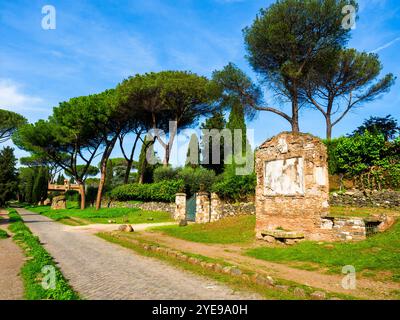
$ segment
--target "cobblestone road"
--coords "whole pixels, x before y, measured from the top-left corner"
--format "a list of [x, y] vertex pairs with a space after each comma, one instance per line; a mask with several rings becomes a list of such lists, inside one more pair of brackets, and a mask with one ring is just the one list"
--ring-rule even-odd
[[175, 268], [157, 260], [141, 256], [125, 248], [109, 243], [102, 239], [90, 234], [67, 231], [62, 224], [53, 221], [46, 217], [28, 211], [20, 208], [18, 211], [32, 232], [38, 236], [45, 247], [58, 263], [63, 273], [75, 290], [85, 299], [105, 299], [109, 300], [120, 299], [158, 299], [162, 300], [169, 299], [179, 300], [184, 299], [202, 300], [207, 299], [225, 300], [232, 299], [256, 299], [260, 297], [251, 293], [235, 292], [230, 288], [205, 278]]

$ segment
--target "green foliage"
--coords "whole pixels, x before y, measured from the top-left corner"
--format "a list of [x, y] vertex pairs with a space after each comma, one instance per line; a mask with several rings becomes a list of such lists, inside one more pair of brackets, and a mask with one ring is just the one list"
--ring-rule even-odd
[[0, 208], [5, 206], [6, 202], [14, 198], [18, 187], [16, 165], [17, 161], [14, 155], [13, 149], [9, 147], [6, 147], [0, 151]]
[[[14, 238], [19, 245], [25, 250], [26, 255], [30, 258], [24, 265], [21, 270], [21, 275], [24, 283], [25, 291], [25, 298], [29, 300], [75, 300], [79, 299], [78, 295], [73, 291], [57, 266], [53, 259], [45, 249], [41, 245], [38, 237], [34, 236], [24, 224], [21, 218], [16, 211], [12, 210], [9, 214], [11, 224], [9, 228], [15, 234]], [[56, 288], [46, 290], [42, 287], [41, 282], [42, 268], [46, 266], [52, 266], [55, 268], [56, 282]]]
[[400, 132], [400, 127], [397, 120], [392, 117], [390, 114], [385, 117], [371, 117], [363, 122], [364, 123], [353, 132], [353, 136], [356, 135], [362, 135], [366, 131], [370, 132], [374, 134], [382, 134], [385, 138], [386, 141], [392, 140], [396, 138]]
[[220, 244], [243, 243], [247, 243], [253, 241], [255, 234], [255, 216], [240, 216], [238, 217], [227, 218], [213, 223], [205, 224], [196, 224], [190, 225], [184, 228], [177, 226], [169, 226], [154, 228], [160, 231], [174, 237], [190, 241], [202, 243], [215, 243]]
[[[260, 87], [254, 84], [250, 77], [248, 76], [234, 64], [230, 63], [220, 71], [214, 71], [212, 77], [213, 81], [220, 90], [219, 103], [221, 109], [232, 111], [235, 107], [240, 108], [240, 112], [249, 119], [251, 120], [256, 116], [257, 112], [254, 108], [254, 106], [259, 104], [262, 99], [262, 93]], [[234, 129], [239, 124], [232, 123], [232, 119], [229, 121], [234, 125]]]
[[189, 166], [187, 167], [175, 169], [171, 167], [161, 167], [157, 168], [154, 172], [154, 182], [171, 181], [183, 181], [184, 187], [184, 191], [189, 195], [191, 195], [199, 191], [200, 191], [200, 186], [203, 186], [204, 191], [210, 191], [213, 184], [216, 180], [216, 176], [214, 171], [210, 170], [200, 167], [194, 168]]
[[56, 180], [56, 184], [61, 185], [65, 184], [64, 183], [65, 177], [63, 174], [59, 174]]
[[249, 250], [247, 254], [253, 257], [269, 261], [287, 262], [288, 261], [300, 261], [317, 263], [323, 266], [328, 267], [337, 273], [341, 273], [342, 267], [346, 265], [353, 265], [359, 273], [364, 270], [388, 270], [393, 272], [397, 277], [400, 276], [399, 268], [400, 262], [399, 250], [400, 246], [400, 225], [398, 222], [392, 230], [379, 234], [373, 236], [364, 241], [355, 243], [332, 243], [332, 248], [327, 248], [314, 242], [303, 242], [293, 247], [279, 248], [272, 248], [262, 247]]
[[366, 131], [362, 134], [358, 134], [347, 137], [343, 137], [329, 141], [325, 141], [328, 148], [328, 154], [329, 170], [330, 174], [334, 174], [341, 175], [347, 178], [354, 179], [358, 187], [362, 189], [400, 189], [400, 138], [393, 141], [385, 141], [384, 134], [371, 133]]
[[[208, 163], [202, 163], [202, 167], [209, 169], [214, 171], [217, 175], [222, 173], [224, 169], [224, 140], [222, 136], [220, 139], [220, 154], [219, 163], [213, 164], [212, 161], [213, 157], [212, 150], [213, 150], [212, 145], [212, 135], [210, 131], [210, 135], [203, 135], [203, 138], [201, 142], [201, 151], [203, 158], [203, 162], [208, 158]], [[226, 125], [226, 121], [222, 112], [220, 111], [214, 111], [211, 117], [206, 120], [201, 126], [201, 130], [218, 130], [219, 132], [224, 129]], [[208, 155], [204, 154], [207, 152], [207, 146], [208, 148]]]
[[178, 170], [170, 166], [164, 167], [166, 166], [160, 166], [154, 170], [153, 177], [154, 182], [156, 183], [164, 181], [178, 180]]
[[385, 155], [387, 150], [387, 145], [383, 136], [383, 135], [370, 134], [368, 131], [361, 135], [356, 135], [353, 137], [342, 137], [328, 142], [330, 173], [333, 174], [344, 174], [348, 177], [353, 177], [363, 172], [369, 168], [376, 165], [383, 164]]
[[21, 167], [19, 170], [19, 187], [18, 185], [19, 190], [20, 200], [21, 202], [25, 202], [31, 204], [33, 204], [33, 189], [35, 177], [35, 173], [34, 168], [26, 167]]
[[325, 59], [331, 52], [345, 45], [348, 40], [350, 32], [341, 26], [343, 16], [341, 12], [345, 5], [352, 4], [356, 5], [355, 1], [347, 0], [306, 0], [302, 1], [296, 0], [282, 0], [274, 3], [266, 9], [262, 8], [251, 26], [244, 29], [245, 44], [248, 53], [247, 58], [254, 71], [279, 95], [289, 98], [292, 104], [292, 114], [286, 114], [277, 109], [269, 108], [263, 108], [262, 110], [271, 111], [283, 117], [291, 123], [293, 131], [299, 131], [298, 116], [300, 97], [300, 85], [306, 78], [310, 70], [318, 63], [318, 59]]
[[216, 176], [214, 170], [208, 170], [204, 168], [198, 168], [186, 167], [180, 170], [179, 170], [177, 175], [178, 179], [180, 179], [184, 182], [185, 190], [188, 195], [192, 195], [197, 192], [199, 192], [201, 187], [205, 189], [201, 191], [210, 191], [212, 186], [216, 180]]
[[185, 166], [189, 166], [193, 168], [199, 167], [200, 163], [200, 150], [199, 141], [197, 135], [198, 134], [192, 134], [190, 140], [188, 147], [187, 156], [185, 163]]
[[[349, 111], [368, 102], [373, 101], [390, 90], [395, 81], [393, 74], [387, 74], [381, 79], [377, 80], [383, 68], [378, 56], [374, 53], [358, 52], [354, 49], [343, 49], [341, 50], [333, 50], [329, 59], [324, 56], [319, 57], [317, 62], [309, 73], [304, 83], [305, 95], [309, 103], [322, 113], [326, 121], [327, 127], [327, 139], [331, 139], [332, 129], [347, 115]], [[367, 121], [366, 126], [359, 128], [358, 133], [363, 134], [367, 128], [372, 129], [371, 127], [377, 119], [373, 118]], [[379, 124], [381, 129], [388, 124], [387, 119], [381, 119]], [[379, 132], [384, 134], [384, 130]]]
[[156, 162], [156, 155], [154, 151], [154, 142], [146, 136], [142, 145], [141, 152], [139, 157], [138, 168], [138, 182], [142, 184], [145, 183], [153, 183], [153, 174], [158, 165], [150, 164], [147, 159], [150, 158]]
[[37, 173], [34, 184], [32, 193], [33, 197], [33, 203], [43, 202], [47, 198], [48, 192], [48, 185], [49, 177], [48, 168], [46, 167], [40, 167], [36, 169]]
[[0, 110], [0, 143], [2, 143], [10, 139], [14, 132], [21, 126], [27, 123], [27, 120], [22, 116], [16, 113], [9, 111], [1, 109]]
[[256, 181], [256, 177], [255, 173], [248, 175], [236, 175], [235, 170], [235, 166], [228, 166], [226, 171], [224, 172], [222, 180], [214, 184], [212, 188], [220, 197], [230, 201], [244, 200], [255, 193]]
[[[94, 206], [96, 201], [98, 191], [98, 187], [96, 186], [89, 185], [88, 187], [87, 185], [86, 195], [86, 199], [87, 203], [88, 203], [92, 206]], [[77, 194], [79, 199], [80, 196], [78, 192]]]
[[22, 167], [19, 171], [20, 177], [18, 186], [19, 190], [20, 201], [25, 202], [31, 204], [36, 204], [43, 201], [47, 198], [48, 192], [48, 187], [49, 175], [48, 168], [43, 166], [39, 166], [37, 167]]
[[148, 184], [132, 184], [120, 186], [112, 190], [110, 194], [111, 198], [118, 201], [131, 201], [129, 200], [148, 201], [174, 202], [176, 193], [180, 192], [183, 188], [184, 184], [182, 180], [178, 180], [176, 181], [163, 181], [158, 183]]
[[132, 224], [153, 223], [168, 222], [172, 221], [169, 213], [158, 211], [147, 211], [136, 208], [103, 208], [99, 210], [95, 210], [95, 208], [86, 208], [85, 210], [81, 210], [76, 206], [72, 206], [65, 210], [59, 210], [55, 211], [48, 207], [39, 207], [31, 208], [28, 210], [42, 214], [54, 220], [67, 224], [79, 225], [92, 224], [107, 224], [110, 219], [115, 221], [118, 224], [124, 224], [128, 223]]
[[0, 239], [4, 239], [8, 238], [8, 236], [7, 232], [2, 229], [0, 229]]

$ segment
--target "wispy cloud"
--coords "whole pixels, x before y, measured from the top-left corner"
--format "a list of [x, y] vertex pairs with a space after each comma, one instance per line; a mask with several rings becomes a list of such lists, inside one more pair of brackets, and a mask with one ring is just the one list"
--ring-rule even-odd
[[371, 51], [371, 53], [377, 53], [391, 46], [397, 42], [400, 41], [400, 37], [397, 37], [397, 38]]
[[16, 83], [9, 79], [0, 79], [0, 108], [18, 112], [23, 111], [48, 111], [37, 106], [43, 102], [42, 98], [31, 96], [26, 94], [21, 91], [22, 87], [21, 85]]

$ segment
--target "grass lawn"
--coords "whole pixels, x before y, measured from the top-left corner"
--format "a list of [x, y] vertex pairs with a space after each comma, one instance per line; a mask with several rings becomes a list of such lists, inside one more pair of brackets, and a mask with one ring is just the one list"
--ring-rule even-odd
[[354, 266], [357, 272], [365, 271], [366, 273], [377, 272], [388, 272], [388, 278], [393, 281], [400, 281], [400, 223], [396, 223], [392, 230], [383, 233], [375, 235], [362, 242], [348, 243], [343, 243], [319, 244], [315, 242], [303, 242], [295, 246], [289, 247], [263, 247], [252, 249], [247, 251], [247, 255], [260, 259], [279, 262], [307, 262], [316, 263], [323, 267], [327, 267], [331, 272], [340, 273], [343, 266], [350, 265]]
[[154, 228], [154, 230], [160, 231], [168, 235], [178, 238], [190, 241], [204, 243], [232, 244], [233, 243], [245, 243], [253, 241], [255, 238], [255, 216], [240, 216], [234, 217], [226, 218], [216, 222], [207, 224], [192, 224], [186, 227], [170, 226]]
[[371, 215], [378, 214], [385, 214], [389, 216], [400, 216], [400, 210], [389, 209], [381, 208], [362, 208], [346, 207], [342, 207], [336, 206], [338, 207], [331, 207], [330, 210], [330, 216], [336, 217], [339, 216], [346, 216], [363, 217], [367, 217]]
[[128, 223], [130, 224], [153, 223], [168, 222], [173, 221], [171, 218], [169, 213], [153, 211], [145, 211], [138, 208], [104, 208], [97, 211], [93, 208], [88, 208], [81, 211], [77, 205], [71, 205], [67, 210], [51, 210], [50, 206], [29, 207], [28, 210], [42, 214], [54, 220], [70, 225], [102, 224], [107, 224], [109, 220], [113, 220], [118, 224]]

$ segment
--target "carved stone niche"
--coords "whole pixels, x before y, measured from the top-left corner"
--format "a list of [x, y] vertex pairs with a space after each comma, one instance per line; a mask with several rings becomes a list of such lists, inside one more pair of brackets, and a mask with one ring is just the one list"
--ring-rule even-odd
[[259, 147], [256, 153], [256, 172], [257, 176], [256, 199], [256, 215], [257, 219], [256, 228], [257, 238], [263, 238], [262, 234], [269, 234], [273, 231], [279, 230], [291, 232], [301, 232], [306, 239], [324, 239], [326, 231], [321, 228], [322, 220], [329, 212], [329, 184], [327, 164], [327, 149], [320, 139], [307, 134], [296, 134], [284, 132], [267, 141]]

